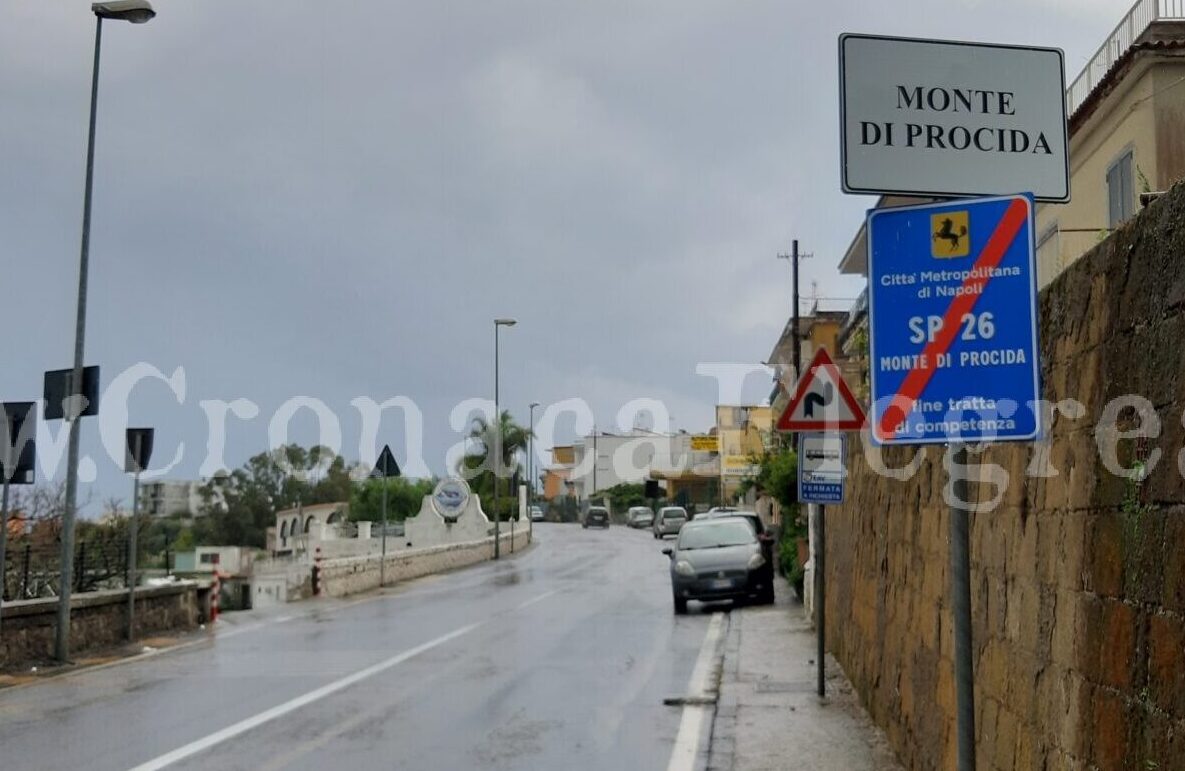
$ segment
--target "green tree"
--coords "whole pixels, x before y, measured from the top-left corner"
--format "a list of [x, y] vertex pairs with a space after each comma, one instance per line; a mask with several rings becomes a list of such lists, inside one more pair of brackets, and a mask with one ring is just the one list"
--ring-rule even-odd
[[[495, 426], [483, 416], [474, 419], [469, 432], [469, 448], [458, 464], [457, 471], [467, 481], [474, 492], [481, 496], [483, 508], [491, 518], [495, 513], [494, 490], [494, 462], [492, 457], [497, 438]], [[515, 423], [509, 411], [503, 411], [500, 416], [503, 480], [500, 487], [501, 497], [498, 503], [502, 519], [515, 518], [518, 512], [517, 493], [511, 490], [511, 476], [517, 473], [521, 476], [522, 469], [517, 457], [525, 451], [532, 433], [529, 429]]]
[[620, 514], [626, 512], [632, 506], [649, 506], [650, 502], [645, 495], [645, 486], [641, 483], [620, 483], [597, 493], [598, 496], [605, 496], [610, 500], [614, 513]]
[[203, 502], [201, 514], [193, 523], [193, 536], [199, 544], [265, 546], [267, 528], [274, 524], [275, 512], [305, 504], [342, 501], [347, 503], [352, 498], [352, 486], [348, 468], [343, 460], [325, 447], [304, 448], [293, 444], [255, 455], [244, 466], [229, 473], [218, 474], [205, 485], [202, 491]]
[[[402, 521], [417, 514], [421, 507], [423, 498], [432, 493], [436, 483], [436, 479], [408, 479], [400, 477], [386, 479], [388, 497], [387, 512], [389, 521]], [[382, 522], [382, 491], [384, 479], [368, 479], [365, 483], [354, 485], [350, 499], [350, 519], [356, 521]]]
[[786, 448], [769, 452], [754, 460], [760, 464], [757, 476], [746, 480], [743, 489], [754, 487], [767, 493], [781, 504], [782, 528], [778, 551], [779, 569], [790, 582], [797, 585], [802, 579], [804, 566], [799, 564], [797, 545], [799, 539], [807, 536], [808, 529], [807, 524], [800, 514], [800, 508], [797, 498], [797, 456], [793, 450]]

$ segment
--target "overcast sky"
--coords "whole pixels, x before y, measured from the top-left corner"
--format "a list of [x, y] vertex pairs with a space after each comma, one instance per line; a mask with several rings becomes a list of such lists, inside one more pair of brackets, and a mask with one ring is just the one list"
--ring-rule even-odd
[[[718, 395], [715, 380], [695, 373], [700, 362], [758, 363], [767, 356], [790, 311], [789, 263], [774, 259], [796, 237], [813, 258], [803, 263], [803, 294], [852, 299], [862, 287], [835, 269], [869, 202], [838, 189], [836, 37], [846, 31], [1062, 47], [1071, 80], [1127, 9], [1125, 4], [1088, 0], [791, 3], [735, 0], [438, 2], [375, 0], [158, 0], [158, 17], [145, 26], [104, 25], [86, 362], [103, 366], [104, 384], [137, 361], [186, 376], [183, 405], [160, 382], [146, 381], [132, 393], [130, 421], [158, 428], [157, 460], [166, 463], [182, 440], [186, 455], [169, 477], [195, 477], [206, 452], [204, 399], [249, 398], [260, 406], [259, 418], [229, 424], [226, 459], [233, 466], [268, 446], [268, 418], [291, 396], [315, 396], [341, 416], [345, 455], [358, 456], [359, 424], [351, 399], [408, 396], [423, 410], [425, 458], [431, 472], [444, 473], [446, 449], [460, 440], [448, 417], [462, 399], [493, 397], [493, 317], [514, 316], [520, 324], [502, 334], [502, 402], [525, 423], [528, 403], [583, 397], [606, 429], [629, 399], [662, 399], [682, 430], [708, 429]], [[37, 399], [43, 371], [71, 365], [94, 20], [87, 1], [4, 0], [0, 39], [0, 246], [5, 326], [0, 398]], [[127, 484], [100, 448], [96, 421], [84, 423], [84, 450], [99, 466], [94, 498], [126, 494]], [[307, 411], [292, 421], [293, 440], [312, 441], [314, 422]], [[379, 435], [401, 450], [403, 424], [392, 412]], [[769, 379], [757, 374], [745, 381], [747, 401], [766, 397]]]

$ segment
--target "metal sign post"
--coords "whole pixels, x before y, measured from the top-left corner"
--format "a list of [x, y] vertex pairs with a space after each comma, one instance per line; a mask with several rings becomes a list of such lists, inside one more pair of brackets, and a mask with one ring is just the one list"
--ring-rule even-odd
[[140, 475], [148, 466], [153, 448], [154, 428], [127, 428], [126, 436], [125, 472], [133, 473], [134, 480], [133, 497], [133, 506], [129, 524], [127, 574], [127, 624], [126, 635], [129, 642], [135, 638], [135, 591], [137, 580], [138, 525], [139, 505]]
[[958, 748], [958, 768], [962, 771], [975, 771], [974, 705], [974, 682], [973, 678], [970, 579], [969, 512], [966, 505], [968, 488], [965, 472], [967, 453], [966, 446], [959, 442], [952, 442], [949, 447], [951, 461], [952, 504], [950, 508], [950, 554], [955, 671]]
[[815, 505], [817, 515], [816, 530], [818, 535], [815, 553], [815, 579], [816, 593], [815, 600], [817, 619], [817, 693], [821, 698], [826, 695], [825, 672], [826, 650], [825, 578], [826, 530], [825, 506], [821, 504]]
[[775, 427], [778, 431], [826, 433], [798, 433], [798, 502], [811, 504], [811, 518], [815, 525], [814, 571], [814, 594], [817, 640], [818, 696], [826, 696], [825, 674], [826, 652], [825, 576], [826, 533], [824, 504], [843, 502], [846, 473], [846, 439], [840, 432], [859, 430], [866, 421], [865, 413], [829, 356], [825, 347], [821, 347], [796, 385], [790, 400]]
[[382, 520], [380, 574], [380, 588], [385, 585], [385, 572], [387, 529], [388, 525], [387, 519], [388, 477], [399, 477], [401, 472], [388, 444], [384, 446], [372, 474], [372, 478], [382, 478]]
[[826, 527], [825, 503], [842, 503], [844, 499], [844, 481], [846, 477], [846, 437], [841, 434], [812, 434], [800, 433], [798, 445], [798, 501], [809, 503], [817, 537], [814, 556], [815, 562], [815, 606], [817, 626], [817, 642], [818, 696], [826, 696], [825, 675], [826, 639], [825, 589]]

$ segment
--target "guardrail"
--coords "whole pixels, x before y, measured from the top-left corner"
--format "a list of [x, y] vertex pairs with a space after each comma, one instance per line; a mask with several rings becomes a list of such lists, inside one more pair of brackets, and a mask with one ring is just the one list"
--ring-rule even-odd
[[1066, 95], [1068, 116], [1073, 116], [1120, 58], [1127, 52], [1144, 32], [1156, 21], [1167, 20], [1185, 21], [1185, 0], [1138, 0], [1096, 52], [1083, 70], [1068, 88]]

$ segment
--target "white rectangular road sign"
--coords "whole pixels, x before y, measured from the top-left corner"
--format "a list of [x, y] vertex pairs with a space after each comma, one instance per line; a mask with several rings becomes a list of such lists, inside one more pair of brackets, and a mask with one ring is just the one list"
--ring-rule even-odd
[[949, 196], [995, 195], [1031, 191], [1038, 201], [1070, 201], [1063, 53], [1057, 49], [847, 34], [839, 38], [842, 186], [847, 193], [886, 193]]
[[798, 479], [798, 498], [800, 502], [829, 504], [840, 503], [844, 501], [844, 482], [846, 478], [846, 437], [841, 434], [804, 434], [799, 434]]

